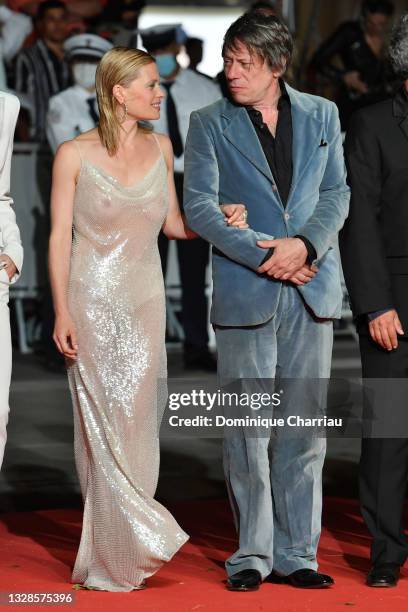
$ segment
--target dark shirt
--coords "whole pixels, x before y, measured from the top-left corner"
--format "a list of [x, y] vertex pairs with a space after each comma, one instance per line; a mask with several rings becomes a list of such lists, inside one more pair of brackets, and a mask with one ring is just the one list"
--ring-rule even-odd
[[261, 112], [248, 106], [247, 111], [256, 132], [275, 181], [283, 205], [286, 206], [291, 186], [293, 169], [292, 152], [292, 147], [293, 135], [290, 98], [283, 83], [281, 83], [281, 88], [282, 94], [278, 102], [278, 118], [275, 137], [273, 136], [268, 127], [263, 121]]
[[[282, 204], [286, 207], [291, 187], [293, 170], [293, 157], [292, 152], [293, 134], [290, 98], [286, 89], [284, 82], [280, 80], [281, 96], [278, 102], [278, 119], [274, 138], [267, 125], [264, 123], [261, 112], [251, 107], [247, 107], [248, 114], [257, 134], [264, 153], [275, 181]], [[308, 260], [310, 264], [316, 257], [316, 252], [312, 244], [304, 236], [296, 236], [303, 241], [308, 251]], [[273, 248], [267, 254], [264, 260], [265, 262], [272, 254]]]

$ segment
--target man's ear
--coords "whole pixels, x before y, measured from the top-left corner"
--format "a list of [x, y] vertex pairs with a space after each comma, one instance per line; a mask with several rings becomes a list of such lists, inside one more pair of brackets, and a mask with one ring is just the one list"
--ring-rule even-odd
[[273, 68], [272, 70], [272, 74], [274, 78], [278, 79], [282, 78], [286, 71], [286, 68]]

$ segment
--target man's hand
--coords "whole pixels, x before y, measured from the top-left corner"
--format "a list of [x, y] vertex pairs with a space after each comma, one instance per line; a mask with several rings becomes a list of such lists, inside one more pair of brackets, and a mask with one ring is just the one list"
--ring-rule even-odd
[[369, 331], [373, 341], [386, 350], [390, 351], [398, 347], [398, 343], [397, 334], [404, 335], [404, 332], [396, 310], [392, 309], [370, 321], [369, 324]]
[[298, 286], [302, 286], [310, 282], [318, 272], [318, 268], [315, 266], [311, 266], [306, 264], [297, 272], [293, 276], [288, 279], [288, 281]]
[[256, 271], [261, 274], [264, 273], [276, 279], [284, 280], [288, 280], [292, 277], [305, 265], [308, 253], [304, 242], [298, 238], [285, 238], [283, 239], [257, 241], [257, 245], [264, 249], [274, 248], [273, 255]]
[[241, 229], [245, 229], [249, 228], [247, 221], [247, 212], [246, 208], [244, 204], [239, 204], [232, 203], [228, 204], [224, 204], [220, 205], [220, 208], [225, 217], [226, 223], [231, 226], [240, 228]]
[[13, 277], [17, 272], [17, 268], [12, 259], [7, 255], [0, 255], [0, 264], [5, 261], [6, 265], [4, 268], [8, 275], [10, 281]]

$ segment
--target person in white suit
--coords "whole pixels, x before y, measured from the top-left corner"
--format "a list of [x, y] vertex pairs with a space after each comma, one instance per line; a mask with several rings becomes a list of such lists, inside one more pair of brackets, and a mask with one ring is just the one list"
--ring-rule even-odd
[[10, 171], [14, 132], [20, 106], [19, 100], [16, 96], [0, 91], [0, 468], [3, 459], [9, 410], [9, 390], [11, 375], [11, 340], [8, 303], [9, 295], [9, 285], [15, 282], [20, 274], [23, 260], [23, 249], [21, 243], [20, 234], [12, 207], [13, 201], [10, 195]]

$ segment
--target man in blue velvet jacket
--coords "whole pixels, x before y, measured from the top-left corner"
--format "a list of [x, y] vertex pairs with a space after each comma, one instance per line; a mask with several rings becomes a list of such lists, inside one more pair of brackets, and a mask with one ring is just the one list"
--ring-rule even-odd
[[[219, 376], [223, 379], [327, 379], [330, 375], [333, 329], [332, 320], [340, 317], [342, 300], [339, 261], [335, 247], [338, 233], [347, 215], [349, 200], [337, 107], [327, 100], [298, 92], [285, 84], [282, 77], [290, 61], [293, 44], [289, 31], [277, 18], [253, 12], [240, 17], [226, 32], [223, 49], [225, 73], [233, 102], [223, 99], [192, 114], [185, 154], [184, 206], [189, 226], [213, 245], [213, 273], [214, 289], [211, 319], [216, 331]], [[256, 590], [265, 578], [306, 588], [324, 588], [334, 583], [330, 577], [317, 572], [316, 551], [320, 534], [322, 471], [325, 453], [325, 439], [303, 435], [289, 439], [277, 436], [252, 436], [244, 429], [239, 436], [226, 436], [224, 443], [224, 465], [228, 489], [239, 534], [239, 548], [226, 562], [229, 590]], [[220, 202], [241, 202], [246, 204], [250, 229], [244, 231], [227, 226], [220, 210]], [[301, 407], [285, 402], [285, 416], [296, 415]]]

